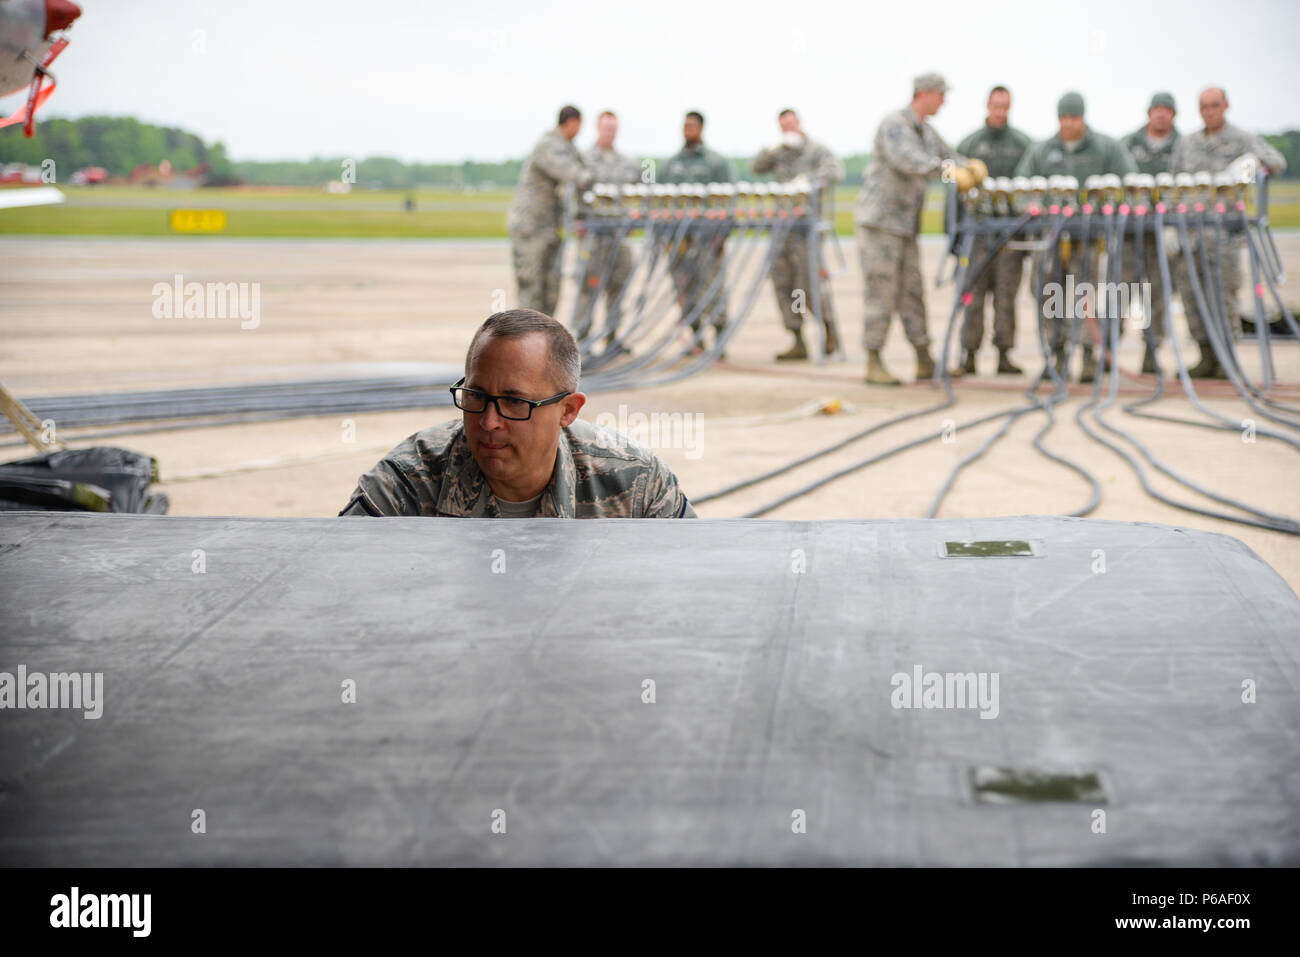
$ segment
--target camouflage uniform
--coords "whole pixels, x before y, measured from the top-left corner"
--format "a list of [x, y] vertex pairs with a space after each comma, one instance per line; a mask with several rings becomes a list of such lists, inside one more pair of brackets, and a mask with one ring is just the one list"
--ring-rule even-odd
[[513, 265], [518, 288], [517, 305], [553, 316], [559, 297], [560, 265], [563, 243], [560, 231], [563, 217], [564, 187], [571, 182], [583, 187], [592, 181], [591, 175], [576, 148], [557, 127], [542, 136], [522, 169], [508, 218], [508, 229], [511, 240]]
[[[1086, 128], [1083, 138], [1070, 150], [1058, 134], [1030, 146], [1015, 170], [1017, 176], [1074, 176], [1081, 185], [1088, 176], [1114, 173], [1121, 176], [1136, 171], [1133, 158], [1118, 141]], [[1047, 324], [1047, 340], [1053, 348], [1064, 345], [1069, 331], [1064, 316], [1049, 316], [1040, 308], [1040, 321]], [[1076, 284], [1083, 281], [1082, 264], [1084, 257], [1072, 246], [1066, 253], [1061, 282], [1068, 282], [1066, 276], [1074, 274]], [[1087, 282], [1098, 282], [1099, 255], [1096, 242], [1092, 241], [1086, 251]], [[1088, 323], [1071, 320], [1070, 325], [1081, 328], [1085, 344], [1097, 344], [1097, 337]], [[1046, 290], [1036, 290], [1042, 304], [1046, 298]], [[1056, 282], [1055, 278], [1044, 273], [1044, 283]], [[1096, 302], [1092, 308], [1096, 315]]]
[[[534, 517], [583, 518], [693, 518], [697, 516], [667, 465], [650, 451], [615, 432], [579, 419], [562, 430], [552, 477], [542, 494]], [[416, 433], [390, 451], [373, 469], [361, 476], [349, 503], [339, 514], [345, 516], [401, 516], [499, 518], [503, 511], [466, 443], [462, 420], [456, 419]]]
[[[827, 193], [845, 177], [844, 165], [826, 146], [806, 138], [801, 149], [784, 146], [766, 148], [757, 155], [751, 166], [755, 174], [773, 173], [778, 181], [787, 182], [800, 175], [806, 176], [820, 191], [821, 204], [820, 215], [824, 218], [829, 208]], [[806, 235], [790, 233], [771, 268], [774, 290], [786, 330], [801, 334], [803, 315], [795, 313], [794, 290], [805, 290], [805, 306], [811, 309], [811, 286]], [[820, 297], [824, 322], [832, 329], [835, 321], [833, 296], [825, 267], [820, 270]]]
[[[617, 330], [620, 321], [619, 298], [635, 264], [631, 250], [610, 232], [596, 232], [587, 248], [584, 281], [579, 291], [574, 336], [580, 340], [586, 336], [594, 319], [595, 305], [603, 277], [609, 272], [604, 288], [607, 313], [606, 327], [611, 335]], [[640, 182], [641, 167], [637, 161], [612, 149], [606, 150], [594, 145], [583, 156], [597, 183], [628, 184]]]
[[908, 340], [918, 348], [929, 346], [917, 237], [928, 182], [940, 172], [943, 161], [960, 159], [939, 135], [908, 106], [885, 117], [876, 133], [870, 162], [865, 172], [855, 214], [864, 284], [864, 345], [869, 351], [882, 349], [892, 314], [899, 313]]
[[[678, 264], [673, 270], [673, 278], [684, 318], [693, 312], [725, 266], [725, 239], [719, 234], [710, 240], [709, 247], [696, 256], [690, 252], [692, 239], [684, 239], [680, 248], [668, 251]], [[722, 155], [709, 150], [702, 142], [694, 147], [685, 147], [661, 165], [657, 178], [660, 183], [732, 183], [735, 179], [732, 164]], [[697, 333], [704, 319], [708, 317], [716, 329], [721, 330], [727, 323], [726, 309], [727, 291], [724, 278], [708, 307], [690, 325]]]
[[[1015, 303], [1023, 273], [1024, 252], [1003, 247], [972, 287], [973, 300], [966, 308], [963, 321], [962, 344], [965, 352], [977, 352], [984, 338], [986, 301], [991, 293], [993, 299], [994, 323], [993, 343], [998, 350], [1007, 351], [1014, 347], [1016, 326]], [[1032, 140], [1028, 135], [1010, 126], [991, 127], [987, 123], [960, 142], [957, 148], [959, 154], [985, 162], [990, 177], [1010, 177]], [[988, 248], [985, 237], [979, 237], [972, 248], [971, 263], [980, 262]]]
[[[1170, 165], [1173, 173], [1220, 172], [1245, 153], [1253, 153], [1269, 170], [1271, 176], [1281, 176], [1287, 165], [1283, 155], [1261, 137], [1226, 122], [1217, 133], [1210, 134], [1203, 129], [1182, 137], [1174, 150]], [[1235, 325], [1237, 296], [1241, 285], [1241, 255], [1244, 249], [1244, 237], [1225, 237], [1222, 266], [1218, 267], [1213, 244], [1213, 230], [1207, 230], [1205, 238], [1207, 257], [1211, 271], [1220, 267], [1225, 301], [1230, 312], [1229, 318]], [[1183, 266], [1179, 273], [1179, 286], [1191, 334], [1199, 342], [1208, 341], [1209, 337], [1195, 301], [1195, 295], [1186, 273], [1188, 252], [1184, 251], [1181, 261]], [[1192, 227], [1193, 219], [1188, 218], [1190, 237], [1199, 262], [1199, 230]], [[1202, 286], [1204, 295], [1212, 294]]]
[[[1160, 272], [1154, 233], [1144, 235], [1142, 253], [1144, 272], [1139, 278], [1137, 257], [1132, 247], [1126, 247], [1122, 263], [1122, 278], [1125, 283], [1149, 282], [1151, 290], [1151, 314], [1148, 318], [1154, 344], [1159, 345], [1166, 337], [1166, 318], [1164, 302], [1164, 285]], [[1176, 129], [1172, 129], [1164, 141], [1157, 143], [1149, 141], [1145, 125], [1120, 141], [1133, 158], [1138, 172], [1152, 175], [1171, 171], [1171, 159], [1180, 136]], [[1176, 260], [1171, 274], [1171, 281], [1177, 269]], [[1155, 222], [1148, 211], [1147, 221]], [[1121, 317], [1121, 331], [1124, 325]]]

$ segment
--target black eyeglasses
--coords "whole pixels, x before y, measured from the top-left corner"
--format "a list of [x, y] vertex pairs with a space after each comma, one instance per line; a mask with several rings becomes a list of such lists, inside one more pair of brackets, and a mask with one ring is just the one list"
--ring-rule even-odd
[[489, 402], [494, 403], [498, 413], [503, 418], [518, 421], [529, 420], [534, 409], [553, 404], [572, 394], [566, 391], [542, 400], [531, 400], [515, 396], [495, 396], [478, 390], [461, 387], [466, 378], [462, 377], [450, 390], [456, 407], [469, 413], [481, 413], [485, 411]]

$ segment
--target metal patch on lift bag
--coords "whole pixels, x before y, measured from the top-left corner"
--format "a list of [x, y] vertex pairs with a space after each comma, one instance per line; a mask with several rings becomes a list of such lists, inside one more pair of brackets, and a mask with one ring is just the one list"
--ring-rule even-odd
[[1096, 770], [1061, 772], [982, 766], [969, 768], [968, 781], [973, 799], [978, 803], [1003, 804], [1051, 802], [1073, 802], [1093, 804], [1108, 804], [1109, 798], [1101, 773]]
[[1042, 555], [1042, 543], [1038, 541], [1018, 540], [989, 540], [985, 541], [947, 541], [940, 543], [939, 550], [940, 557], [1034, 557]]

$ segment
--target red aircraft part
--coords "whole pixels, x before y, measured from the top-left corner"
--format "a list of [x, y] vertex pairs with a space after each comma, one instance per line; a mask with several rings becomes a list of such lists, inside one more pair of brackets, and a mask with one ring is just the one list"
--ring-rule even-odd
[[[68, 44], [68, 39], [61, 37], [52, 41], [41, 61], [35, 68], [28, 96], [24, 106], [8, 117], [0, 119], [0, 129], [18, 122], [24, 122], [24, 133], [28, 138], [34, 135], [34, 118], [37, 111], [51, 95], [57, 83], [55, 77], [47, 72], [49, 66]], [[43, 36], [47, 41], [55, 34], [68, 28], [81, 14], [81, 8], [68, 0], [45, 0], [45, 27]], [[48, 75], [50, 82], [48, 86], [43, 84]]]

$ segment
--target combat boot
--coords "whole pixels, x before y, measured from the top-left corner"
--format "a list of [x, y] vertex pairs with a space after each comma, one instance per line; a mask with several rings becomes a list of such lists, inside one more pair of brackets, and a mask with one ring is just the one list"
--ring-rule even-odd
[[1189, 377], [1206, 379], [1223, 377], [1211, 343], [1207, 341], [1198, 341], [1200, 356], [1199, 363], [1188, 371]]
[[1149, 344], [1145, 350], [1141, 368], [1142, 374], [1158, 374], [1155, 359], [1155, 352]]
[[915, 346], [917, 358], [916, 381], [921, 381], [933, 378], [935, 371], [935, 364], [926, 345]]
[[964, 356], [962, 363], [950, 372], [951, 377], [956, 378], [976, 374], [976, 357], [974, 351], [966, 350]]
[[897, 386], [901, 384], [899, 379], [890, 374], [883, 364], [879, 350], [871, 349], [867, 350], [866, 384]]
[[825, 354], [829, 356], [839, 352], [839, 342], [834, 325], [828, 322], [824, 322], [825, 338]]
[[1023, 370], [1012, 362], [1009, 357], [1009, 350], [1005, 349], [998, 349], [999, 355], [997, 368], [996, 370], [997, 374], [1004, 374], [1019, 375], [1023, 373]]
[[1092, 383], [1096, 380], [1097, 365], [1093, 346], [1085, 345], [1082, 348], [1082, 365], [1080, 379], [1080, 383]]
[[803, 360], [808, 358], [808, 352], [801, 331], [794, 332], [794, 340], [792, 346], [784, 352], [777, 354], [775, 358], [778, 361], [786, 361]]

